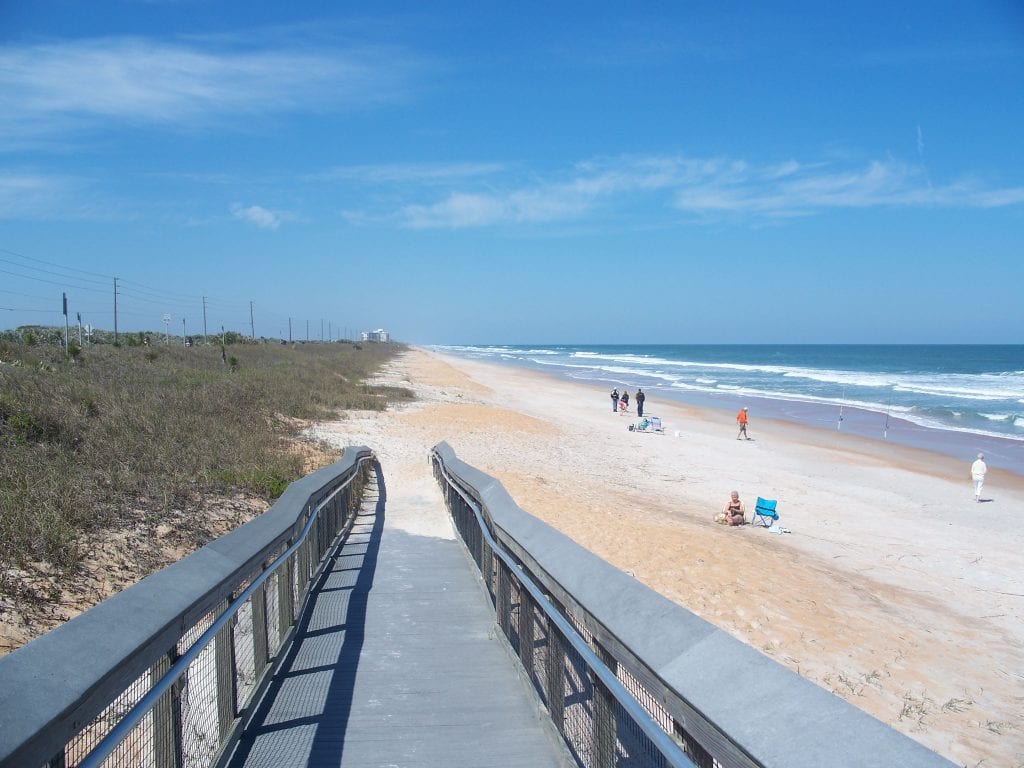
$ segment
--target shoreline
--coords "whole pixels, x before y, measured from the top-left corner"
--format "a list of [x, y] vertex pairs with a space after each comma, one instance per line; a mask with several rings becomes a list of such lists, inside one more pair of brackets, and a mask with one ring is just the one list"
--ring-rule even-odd
[[[752, 421], [750, 442], [738, 441], [732, 413], [654, 398], [647, 413], [662, 417], [667, 435], [628, 432], [632, 418], [612, 414], [605, 386], [565, 380], [549, 373], [413, 348], [394, 366], [391, 383], [403, 382], [415, 390], [419, 402], [357, 422], [347, 419], [329, 425], [346, 441], [380, 450], [385, 471], [408, 473], [393, 483], [397, 493], [433, 444], [445, 439], [461, 459], [498, 479], [521, 507], [658, 592], [810, 680], [960, 764], [1016, 764], [1024, 761], [1024, 714], [1020, 709], [1020, 670], [1024, 668], [1024, 577], [1019, 567], [1024, 532], [1005, 524], [1024, 503], [1024, 479], [1002, 469], [991, 469], [983, 504], [975, 504], [965, 462], [925, 450], [761, 417]], [[748, 525], [732, 529], [711, 522], [732, 489], [738, 489], [750, 512], [756, 495], [778, 499], [781, 524], [792, 532], [781, 536]]]
[[[683, 406], [722, 412], [723, 416], [731, 420], [740, 407], [746, 405], [751, 408], [752, 420], [772, 419], [826, 432], [855, 435], [879, 444], [893, 444], [927, 451], [970, 464], [979, 452], [984, 453], [989, 468], [998, 468], [1024, 478], [1024, 441], [1009, 437], [921, 425], [899, 415], [882, 413], [856, 406], [846, 406], [841, 410], [835, 405], [753, 395], [717, 394], [687, 391], [672, 387], [647, 384], [646, 393]], [[626, 386], [632, 393], [637, 384], [610, 377], [581, 378], [507, 359], [482, 359], [428, 347], [417, 347], [422, 351], [448, 358], [524, 370], [569, 383], [606, 388]], [[842, 428], [837, 430], [840, 412], [842, 416]]]

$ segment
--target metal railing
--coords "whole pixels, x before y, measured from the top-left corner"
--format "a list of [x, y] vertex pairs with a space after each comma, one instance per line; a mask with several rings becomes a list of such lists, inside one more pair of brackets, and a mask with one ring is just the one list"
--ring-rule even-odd
[[446, 503], [456, 528], [481, 573], [496, 612], [498, 625], [513, 649], [575, 760], [587, 768], [610, 768], [622, 764], [693, 768], [694, 764], [684, 753], [682, 745], [673, 740], [616, 676], [614, 659], [591, 634], [572, 622], [572, 616], [557, 608], [552, 596], [543, 592], [521, 566], [496, 542], [480, 507], [448, 472], [439, 453], [433, 453], [435, 473], [444, 490]]
[[496, 479], [460, 461], [445, 442], [433, 448], [430, 458], [456, 529], [479, 569], [496, 614], [497, 623], [577, 763], [584, 768], [696, 765], [700, 768], [758, 768], [898, 765], [919, 768], [948, 768], [951, 763], [731, 637], [578, 546], [568, 538], [520, 509]]
[[0, 660], [0, 767], [96, 768], [103, 766], [182, 768], [211, 765], [235, 739], [237, 726], [258, 696], [290, 638], [310, 586], [337, 539], [350, 527], [375, 460], [368, 448], [347, 448], [341, 460], [292, 484], [268, 512]]

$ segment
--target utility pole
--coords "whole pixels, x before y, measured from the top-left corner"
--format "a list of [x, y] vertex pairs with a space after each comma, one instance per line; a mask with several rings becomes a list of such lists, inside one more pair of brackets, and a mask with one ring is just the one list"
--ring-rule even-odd
[[76, 313], [77, 318], [78, 328], [78, 343], [79, 347], [83, 347], [82, 324], [80, 311]]
[[308, 344], [309, 340], [309, 321], [307, 318], [306, 323], [306, 341]]
[[292, 318], [290, 317], [288, 318], [289, 336], [289, 344], [293, 343], [292, 342]]
[[324, 340], [324, 321], [321, 317], [321, 342], [325, 341]]
[[187, 347], [186, 338], [186, 320], [183, 316], [182, 320], [183, 332], [183, 347]]
[[68, 305], [66, 291], [63, 295], [63, 313], [65, 320], [65, 325], [64, 344], [66, 356], [70, 358], [69, 340], [68, 338], [69, 334], [68, 317]]
[[333, 338], [332, 325], [330, 321], [328, 321], [328, 341], [333, 341]]
[[171, 315], [167, 313], [163, 313], [162, 319], [165, 325], [165, 345], [169, 345], [169, 323], [171, 319]]
[[207, 297], [203, 296], [202, 298], [203, 308], [203, 318], [204, 342], [208, 344], [207, 333]]
[[118, 330], [118, 318], [117, 301], [118, 291], [117, 286], [118, 278], [114, 277], [113, 279], [114, 293], [114, 337], [115, 335], [114, 343], [116, 347], [119, 343]]
[[253, 303], [254, 302], [250, 301], [250, 314], [251, 332], [251, 336], [254, 343], [256, 339], [255, 334], [253, 314]]

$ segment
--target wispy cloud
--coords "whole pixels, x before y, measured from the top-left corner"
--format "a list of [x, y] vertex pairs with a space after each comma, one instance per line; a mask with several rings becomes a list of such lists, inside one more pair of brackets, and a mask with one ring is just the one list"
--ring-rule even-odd
[[237, 203], [231, 206], [231, 213], [234, 218], [254, 225], [263, 229], [277, 230], [284, 219], [291, 218], [288, 214], [273, 211], [258, 205], [245, 206]]
[[6, 106], [0, 119], [0, 136], [22, 138], [29, 132], [55, 133], [109, 120], [137, 124], [193, 125], [226, 116], [293, 110], [325, 111], [379, 104], [403, 97], [411, 90], [418, 64], [406, 51], [374, 46], [309, 50], [301, 47], [277, 49], [242, 50], [192, 42], [169, 43], [137, 38], [112, 38], [15, 47], [0, 49], [0, 90]]
[[493, 175], [507, 170], [507, 166], [500, 163], [421, 163], [419, 164], [386, 164], [345, 166], [337, 167], [316, 175], [312, 180], [325, 181], [344, 181], [376, 185], [387, 184], [422, 184], [426, 185], [445, 184]]
[[644, 156], [599, 159], [578, 163], [560, 174], [519, 183], [496, 172], [487, 175], [486, 183], [474, 185], [472, 179], [452, 177], [450, 188], [438, 198], [436, 183], [409, 186], [405, 194], [428, 199], [411, 200], [388, 212], [348, 212], [349, 221], [386, 221], [410, 228], [457, 228], [581, 221], [597, 216], [617, 215], [621, 218], [641, 210], [645, 216], [660, 215], [673, 210], [696, 219], [740, 218], [754, 221], [816, 215], [830, 210], [896, 207], [996, 208], [1024, 203], [1024, 187], [995, 187], [967, 178], [943, 185], [933, 185], [923, 167], [891, 159], [870, 161], [857, 166], [821, 161], [803, 163], [792, 159], [776, 163], [759, 164], [732, 158], [696, 158], [681, 156]]
[[82, 180], [65, 176], [42, 174], [27, 170], [0, 170], [0, 219], [34, 219], [96, 217], [104, 215], [90, 202], [87, 206], [81, 202], [81, 191], [85, 184]]

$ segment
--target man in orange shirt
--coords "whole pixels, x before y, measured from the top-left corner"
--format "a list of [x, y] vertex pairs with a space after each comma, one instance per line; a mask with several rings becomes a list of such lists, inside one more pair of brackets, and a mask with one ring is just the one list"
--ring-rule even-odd
[[736, 440], [742, 439], [751, 440], [747, 435], [747, 428], [748, 418], [747, 414], [748, 408], [744, 407], [737, 413], [736, 420], [739, 425], [739, 432]]

